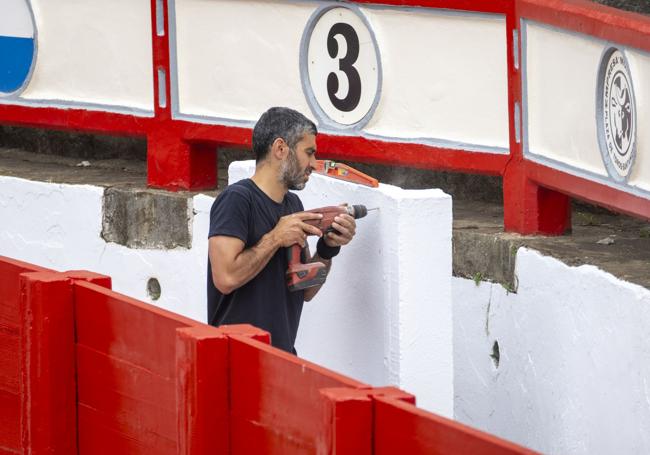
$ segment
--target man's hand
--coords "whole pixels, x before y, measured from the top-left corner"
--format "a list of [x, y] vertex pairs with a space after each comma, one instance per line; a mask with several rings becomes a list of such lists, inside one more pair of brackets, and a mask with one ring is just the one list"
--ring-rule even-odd
[[321, 219], [323, 215], [322, 214], [306, 212], [297, 212], [290, 215], [285, 216], [280, 219], [275, 227], [270, 233], [279, 247], [289, 247], [298, 244], [304, 248], [307, 236], [312, 235], [322, 236], [321, 230], [305, 221]]
[[334, 247], [346, 245], [353, 239], [356, 231], [356, 221], [351, 215], [347, 214], [336, 215], [332, 224], [332, 228], [336, 231], [327, 233], [324, 237], [324, 241], [327, 246]]

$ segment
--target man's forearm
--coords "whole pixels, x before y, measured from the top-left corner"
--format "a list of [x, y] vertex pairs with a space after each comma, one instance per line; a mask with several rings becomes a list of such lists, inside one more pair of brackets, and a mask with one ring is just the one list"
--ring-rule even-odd
[[268, 263], [280, 246], [271, 233], [266, 233], [255, 246], [242, 250], [235, 258], [227, 274], [229, 280], [225, 286], [228, 294], [244, 285], [256, 276]]

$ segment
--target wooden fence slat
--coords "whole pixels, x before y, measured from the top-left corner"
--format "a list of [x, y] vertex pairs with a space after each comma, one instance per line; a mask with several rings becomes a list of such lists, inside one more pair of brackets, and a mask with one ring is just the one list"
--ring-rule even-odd
[[228, 361], [228, 338], [212, 326], [202, 325], [196, 327], [177, 329], [176, 356], [177, 373], [176, 384], [178, 447], [178, 455], [194, 455], [228, 453], [230, 448]]
[[230, 341], [231, 369], [231, 437], [233, 454], [260, 453], [315, 453], [322, 428], [322, 399], [318, 389], [337, 387], [366, 388], [366, 385], [256, 341], [233, 335]]
[[424, 454], [463, 454], [484, 455], [533, 454], [533, 451], [442, 417], [419, 409], [403, 401], [388, 397], [375, 396], [374, 401], [374, 446], [376, 455], [400, 453], [407, 453], [411, 455]]
[[74, 333], [74, 317], [71, 281], [63, 274], [52, 272], [33, 272], [20, 275], [21, 295], [21, 377], [21, 399], [22, 419], [21, 438], [23, 451], [30, 453], [77, 453], [76, 379]]

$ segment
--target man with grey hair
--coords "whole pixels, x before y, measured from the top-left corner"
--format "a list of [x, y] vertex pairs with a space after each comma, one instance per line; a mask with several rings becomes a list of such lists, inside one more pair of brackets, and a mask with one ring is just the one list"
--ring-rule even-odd
[[305, 212], [299, 197], [288, 190], [303, 190], [315, 165], [317, 130], [315, 124], [298, 112], [284, 107], [273, 107], [263, 114], [254, 127], [252, 140], [256, 161], [256, 169], [253, 176], [229, 186], [218, 196], [211, 208], [209, 238], [208, 281], [208, 322], [213, 325], [248, 323], [270, 332], [272, 345], [288, 352], [296, 353], [294, 346], [303, 303], [312, 299], [320, 287], [290, 292], [286, 284], [285, 275], [288, 265], [287, 248], [297, 244], [305, 247], [307, 234], [318, 235], [317, 252], [311, 260], [325, 263], [329, 270], [331, 260], [338, 252], [341, 246], [349, 243], [354, 236], [356, 227], [354, 218], [346, 214], [337, 216], [332, 224], [336, 231], [325, 234], [305, 221], [319, 219], [322, 215]]

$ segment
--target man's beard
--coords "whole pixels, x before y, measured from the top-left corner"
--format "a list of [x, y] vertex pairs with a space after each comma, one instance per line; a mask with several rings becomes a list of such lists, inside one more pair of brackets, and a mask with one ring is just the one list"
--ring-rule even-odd
[[301, 169], [298, 162], [295, 151], [290, 148], [288, 159], [282, 164], [280, 178], [281, 182], [290, 190], [303, 190], [306, 184], [306, 177], [307, 169]]

